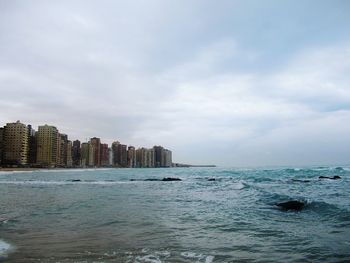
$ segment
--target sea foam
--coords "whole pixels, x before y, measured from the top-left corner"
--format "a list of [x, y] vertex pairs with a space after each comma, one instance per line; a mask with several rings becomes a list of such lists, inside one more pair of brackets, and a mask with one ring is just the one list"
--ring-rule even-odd
[[6, 257], [8, 252], [10, 251], [11, 247], [12, 246], [4, 241], [0, 240], [0, 259]]

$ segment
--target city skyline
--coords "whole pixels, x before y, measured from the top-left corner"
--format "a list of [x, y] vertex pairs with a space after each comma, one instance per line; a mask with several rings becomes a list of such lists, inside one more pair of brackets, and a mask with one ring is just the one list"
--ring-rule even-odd
[[55, 125], [67, 134], [82, 141], [97, 135], [110, 145], [115, 137], [132, 145], [165, 145], [173, 150], [176, 162], [183, 163], [244, 167], [251, 166], [275, 166], [338, 165], [349, 163], [350, 149], [350, 61], [350, 2], [345, 0], [296, 2], [289, 0], [250, 1], [228, 0], [218, 1], [163, 1], [158, 0], [144, 1], [40, 1], [0, 1], [0, 126], [18, 119], [37, 127], [44, 120]]
[[115, 140], [110, 147], [98, 137], [93, 137], [88, 140], [82, 142], [78, 139], [70, 140], [68, 135], [60, 132], [56, 126], [50, 125], [39, 125], [37, 132], [31, 124], [25, 124], [18, 120], [15, 122], [10, 122], [0, 128], [0, 167], [23, 167], [46, 168], [81, 168], [98, 167], [139, 168], [152, 168], [171, 167], [178, 164], [172, 162], [172, 151], [169, 150], [157, 144], [151, 148], [129, 146], [120, 142]]

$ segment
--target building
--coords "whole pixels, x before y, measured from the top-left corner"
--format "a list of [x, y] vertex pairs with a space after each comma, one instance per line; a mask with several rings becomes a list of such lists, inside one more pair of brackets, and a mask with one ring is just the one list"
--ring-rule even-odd
[[81, 158], [80, 162], [80, 166], [84, 168], [88, 166], [89, 166], [89, 143], [85, 143], [87, 142], [81, 144], [81, 155], [80, 153]]
[[80, 142], [79, 140], [75, 140], [74, 142], [73, 140], [72, 151], [72, 165], [75, 167], [80, 167], [81, 163], [81, 147]]
[[135, 147], [131, 146], [129, 146], [127, 152], [127, 167], [131, 168], [135, 168], [136, 166], [136, 152]]
[[69, 140], [68, 139], [67, 145], [66, 160], [66, 166], [67, 168], [71, 168], [73, 166], [72, 153], [72, 142]]
[[42, 166], [45, 167], [55, 167], [57, 163], [58, 152], [59, 134], [58, 130], [55, 126], [43, 125], [45, 126], [40, 126], [38, 127], [37, 138], [37, 164]]
[[96, 166], [95, 161], [95, 149], [94, 145], [89, 142], [88, 145], [88, 154], [89, 152], [88, 161], [88, 166], [90, 167], [94, 167]]
[[29, 125], [27, 126], [28, 130], [28, 162], [31, 166], [32, 165], [36, 164], [37, 152], [37, 142], [36, 131], [31, 127], [33, 126]]
[[164, 149], [162, 153], [162, 163], [161, 161], [162, 166], [160, 167], [172, 167], [172, 152], [170, 150], [166, 149]]
[[122, 144], [119, 143], [121, 142], [116, 141], [112, 143], [113, 161], [113, 166], [120, 167], [127, 167], [128, 165], [128, 161], [127, 163], [128, 158], [127, 151], [127, 146]]
[[2, 165], [3, 161], [3, 156], [4, 140], [4, 129], [2, 126], [0, 129], [0, 166]]
[[140, 148], [136, 150], [136, 167], [141, 168], [154, 168], [155, 166], [155, 151], [153, 148], [149, 149], [144, 148]]
[[105, 167], [108, 166], [109, 166], [109, 151], [108, 144], [101, 144], [100, 152], [101, 160], [101, 166]]
[[67, 165], [67, 152], [68, 136], [65, 134], [59, 134], [58, 138], [58, 142], [57, 159], [56, 166], [59, 167], [66, 167]]
[[162, 167], [162, 155], [164, 151], [164, 148], [161, 146], [154, 146], [153, 148], [155, 152], [155, 167]]
[[10, 165], [14, 165], [23, 166], [28, 164], [28, 129], [26, 125], [21, 123], [18, 121], [14, 123], [7, 123], [3, 131], [3, 160], [4, 164]]
[[100, 138], [99, 138], [94, 137], [90, 139], [90, 144], [92, 145], [94, 153], [93, 151], [93, 154], [94, 162], [93, 166], [100, 167], [101, 165], [101, 145]]

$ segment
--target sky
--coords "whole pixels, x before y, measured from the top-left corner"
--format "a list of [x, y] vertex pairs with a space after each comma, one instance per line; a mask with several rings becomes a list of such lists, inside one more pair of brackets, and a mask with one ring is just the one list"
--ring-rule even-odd
[[71, 140], [85, 141], [94, 136], [109, 144], [116, 140], [129, 145], [149, 147], [160, 145], [172, 150], [174, 162], [197, 164], [215, 164], [221, 166], [272, 166], [337, 165], [350, 164], [350, 1], [332, 0], [283, 1], [277, 0], [249, 1], [166, 0], [93, 1], [89, 0], [32, 1], [0, 0], [0, 126], [17, 121], [37, 127], [46, 124], [55, 126]]

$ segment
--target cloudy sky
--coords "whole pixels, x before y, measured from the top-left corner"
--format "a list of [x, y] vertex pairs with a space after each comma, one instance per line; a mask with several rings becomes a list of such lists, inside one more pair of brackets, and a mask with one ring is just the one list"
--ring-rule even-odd
[[99, 136], [105, 144], [116, 140], [129, 145], [150, 147], [160, 144], [172, 150], [174, 162], [231, 166], [301, 165], [350, 164], [350, 0], [266, 1], [145, 0], [111, 1], [32, 1], [0, 0], [0, 126], [18, 120], [36, 127], [45, 123], [56, 126], [72, 140]]

